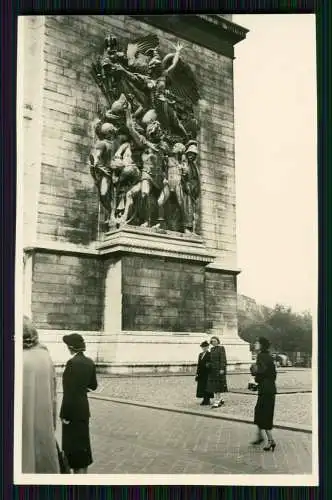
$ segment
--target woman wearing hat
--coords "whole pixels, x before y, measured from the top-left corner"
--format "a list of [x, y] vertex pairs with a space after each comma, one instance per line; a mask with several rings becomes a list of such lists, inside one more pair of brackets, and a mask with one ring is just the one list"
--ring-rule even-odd
[[197, 398], [203, 398], [201, 405], [210, 405], [210, 399], [214, 395], [206, 391], [209, 370], [208, 366], [210, 361], [209, 342], [203, 341], [200, 345], [202, 351], [198, 357], [198, 361], [196, 375], [197, 388], [196, 395]]
[[93, 463], [90, 441], [89, 423], [90, 415], [89, 404], [87, 394], [90, 390], [95, 390], [97, 387], [96, 370], [94, 362], [89, 358], [84, 355], [85, 347], [85, 343], [83, 337], [76, 333], [63, 336], [63, 341], [67, 346], [72, 357], [67, 363], [63, 375], [63, 397], [60, 415], [62, 422], [62, 448], [67, 458], [70, 468], [76, 473], [87, 473], [87, 467]]
[[23, 393], [22, 416], [22, 473], [36, 474], [55, 474], [60, 473], [55, 434], [56, 414], [56, 377], [52, 360], [47, 349], [39, 343], [37, 330], [29, 318], [24, 315], [23, 322]]
[[207, 386], [207, 391], [213, 393], [215, 397], [215, 400], [211, 408], [217, 408], [225, 404], [221, 397], [221, 393], [228, 392], [227, 384], [226, 379], [226, 364], [227, 364], [225, 348], [220, 345], [220, 341], [218, 337], [212, 336], [210, 342], [212, 346], [210, 353], [209, 372]]
[[255, 344], [255, 349], [257, 353], [256, 363], [251, 366], [251, 372], [258, 386], [258, 397], [255, 410], [254, 422], [257, 426], [258, 431], [256, 440], [251, 443], [255, 446], [264, 442], [263, 430], [266, 433], [268, 441], [267, 447], [262, 448], [266, 451], [274, 451], [276, 444], [273, 438], [272, 433], [274, 412], [275, 404], [276, 386], [275, 382], [276, 378], [276, 370], [273, 358], [269, 352], [269, 342], [265, 337], [260, 337]]

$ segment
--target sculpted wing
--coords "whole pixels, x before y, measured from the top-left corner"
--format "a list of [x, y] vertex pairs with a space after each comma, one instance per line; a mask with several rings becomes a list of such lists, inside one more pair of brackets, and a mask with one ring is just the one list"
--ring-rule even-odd
[[[186, 63], [180, 58], [175, 68], [171, 74], [167, 78], [168, 83], [167, 87], [176, 98], [180, 101], [193, 105], [197, 104], [200, 97], [198, 88], [196, 80], [193, 72], [190, 66]], [[173, 56], [169, 53], [164, 59], [163, 63], [166, 68], [172, 63]]]
[[127, 49], [127, 57], [129, 65], [135, 63], [136, 57], [140, 54], [147, 55], [148, 52], [158, 47], [159, 45], [159, 40], [157, 36], [158, 35], [150, 34], [139, 38], [132, 42], [128, 44]]

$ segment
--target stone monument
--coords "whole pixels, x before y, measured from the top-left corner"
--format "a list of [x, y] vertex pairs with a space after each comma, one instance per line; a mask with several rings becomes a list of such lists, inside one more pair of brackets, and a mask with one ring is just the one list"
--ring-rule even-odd
[[[246, 30], [220, 15], [165, 15], [154, 16], [45, 16], [37, 29], [34, 18], [26, 18], [25, 29], [30, 35], [30, 45], [25, 50], [25, 192], [34, 204], [34, 213], [25, 213], [25, 312], [32, 316], [57, 362], [62, 364], [65, 352], [60, 337], [69, 331], [79, 331], [86, 339], [89, 352], [102, 370], [114, 373], [161, 372], [183, 372], [193, 369], [201, 340], [217, 334], [225, 346], [230, 369], [247, 366], [251, 359], [249, 346], [238, 337], [237, 328], [235, 193], [233, 76], [234, 44], [245, 38]], [[37, 146], [31, 151], [26, 147], [31, 138]], [[83, 42], [89, 42], [89, 51], [83, 50]], [[27, 85], [33, 77], [36, 86]]]

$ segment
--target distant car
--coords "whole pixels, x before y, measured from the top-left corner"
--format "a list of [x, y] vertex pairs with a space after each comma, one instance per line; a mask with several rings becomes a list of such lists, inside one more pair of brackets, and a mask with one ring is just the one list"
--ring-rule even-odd
[[297, 360], [294, 364], [295, 367], [306, 367], [307, 365], [306, 361], [303, 359], [299, 359], [301, 360]]
[[273, 353], [272, 356], [274, 360], [277, 367], [283, 367], [292, 366], [291, 362], [290, 362], [289, 358], [286, 354], [278, 353]]

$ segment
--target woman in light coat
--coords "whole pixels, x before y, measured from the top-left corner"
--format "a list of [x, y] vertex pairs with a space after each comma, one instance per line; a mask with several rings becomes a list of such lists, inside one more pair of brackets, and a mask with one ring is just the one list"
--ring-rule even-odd
[[220, 345], [220, 341], [218, 337], [212, 336], [210, 342], [212, 346], [210, 352], [210, 359], [208, 364], [209, 372], [207, 383], [207, 392], [214, 394], [215, 400], [211, 408], [217, 408], [223, 405], [224, 402], [221, 396], [222, 393], [228, 392], [226, 375], [227, 363], [226, 354], [224, 346]]
[[56, 414], [56, 379], [53, 363], [47, 349], [39, 343], [37, 330], [29, 318], [24, 315], [23, 324], [23, 396], [22, 419], [22, 473], [35, 474], [55, 474], [60, 473], [55, 434]]

